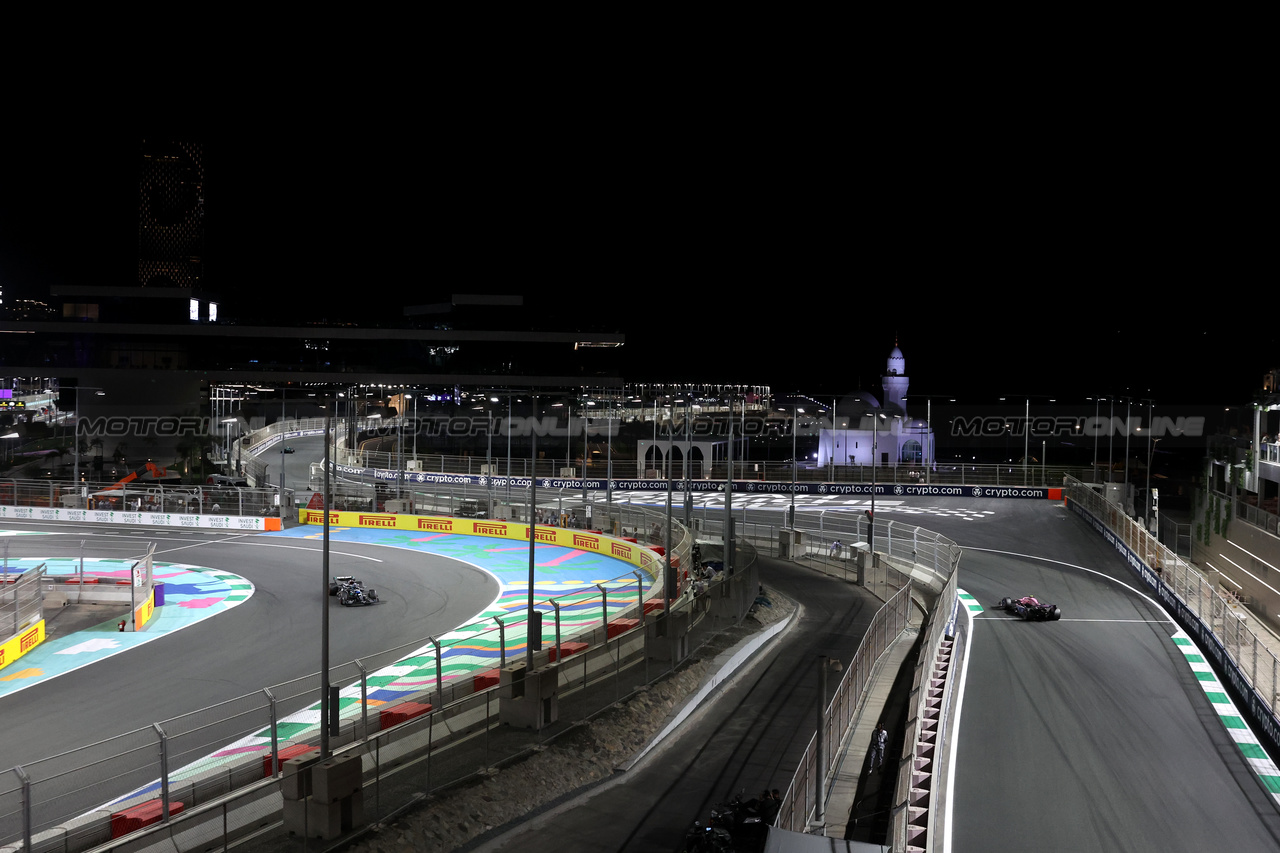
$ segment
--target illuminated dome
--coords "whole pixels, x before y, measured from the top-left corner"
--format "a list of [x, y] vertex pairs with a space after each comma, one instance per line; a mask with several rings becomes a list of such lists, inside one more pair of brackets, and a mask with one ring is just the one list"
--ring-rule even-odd
[[868, 392], [861, 391], [851, 393], [840, 399], [836, 405], [835, 415], [840, 418], [859, 418], [872, 410], [878, 410], [882, 408], [880, 402]]

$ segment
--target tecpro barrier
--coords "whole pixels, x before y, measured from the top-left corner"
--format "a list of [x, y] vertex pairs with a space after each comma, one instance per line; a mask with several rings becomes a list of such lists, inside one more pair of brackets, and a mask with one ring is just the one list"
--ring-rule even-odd
[[[329, 523], [334, 526], [364, 528], [408, 530], [510, 539], [527, 542], [529, 538], [529, 524], [494, 520], [335, 510], [329, 512]], [[647, 571], [651, 577], [657, 577], [665, 558], [652, 549], [629, 541], [615, 539], [594, 532], [567, 528], [534, 525], [536, 542], [598, 553], [635, 565]], [[299, 522], [310, 525], [324, 524], [324, 510], [301, 509], [299, 513]], [[673, 565], [679, 565], [679, 559], [673, 556]]]
[[93, 510], [40, 507], [0, 506], [0, 519], [82, 523], [90, 523], [232, 530], [273, 531], [282, 529], [281, 519], [277, 517], [245, 516], [136, 511]]
[[[535, 480], [538, 490], [589, 491], [640, 491], [714, 493], [731, 490], [733, 494], [790, 494], [819, 496], [832, 495], [894, 497], [945, 497], [1062, 500], [1062, 489], [1058, 487], [908, 483], [793, 482], [756, 480], [735, 480], [730, 483], [724, 480], [636, 479], [587, 479], [540, 477]], [[344, 465], [339, 464], [333, 467], [339, 477], [376, 482], [401, 482], [410, 486], [465, 486], [499, 489], [527, 489], [534, 481], [532, 477], [435, 473]]]

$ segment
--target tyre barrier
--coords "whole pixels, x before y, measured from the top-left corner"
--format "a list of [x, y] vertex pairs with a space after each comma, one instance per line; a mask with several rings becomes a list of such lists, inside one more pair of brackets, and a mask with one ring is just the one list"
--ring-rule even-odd
[[[112, 813], [110, 817], [111, 838], [116, 839], [161, 821], [163, 815], [163, 805], [161, 800], [153, 799], [120, 811]], [[170, 817], [183, 811], [184, 805], [180, 802], [171, 802], [169, 808]]]

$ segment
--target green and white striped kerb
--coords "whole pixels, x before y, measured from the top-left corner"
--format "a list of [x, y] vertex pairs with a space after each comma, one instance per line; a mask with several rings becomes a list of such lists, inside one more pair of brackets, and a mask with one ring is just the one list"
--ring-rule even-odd
[[1207, 697], [1223, 724], [1250, 766], [1276, 801], [1280, 804], [1280, 770], [1270, 758], [1228, 696], [1224, 687], [1201, 652], [1190, 637], [1180, 630], [1173, 635], [1174, 644], [1181, 650]]
[[983, 612], [983, 608], [974, 596], [962, 590], [957, 590], [958, 597], [969, 612], [974, 613], [978, 613]]

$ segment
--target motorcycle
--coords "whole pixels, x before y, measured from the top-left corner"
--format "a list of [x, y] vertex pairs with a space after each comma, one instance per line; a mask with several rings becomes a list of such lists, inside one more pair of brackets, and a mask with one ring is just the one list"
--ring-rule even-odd
[[716, 805], [712, 810], [712, 822], [723, 827], [729, 832], [738, 853], [763, 849], [767, 834], [767, 825], [762, 815], [759, 801], [755, 799], [743, 801], [743, 792], [739, 792], [731, 801]]
[[739, 792], [731, 801], [713, 805], [708, 823], [704, 826], [697, 821], [686, 835], [684, 853], [746, 853], [763, 850], [767, 835], [767, 824], [763, 816], [760, 802], [754, 799], [743, 801], [743, 793]]
[[731, 834], [725, 828], [712, 824], [704, 825], [696, 821], [686, 834], [685, 842], [682, 848], [682, 853], [735, 853]]

